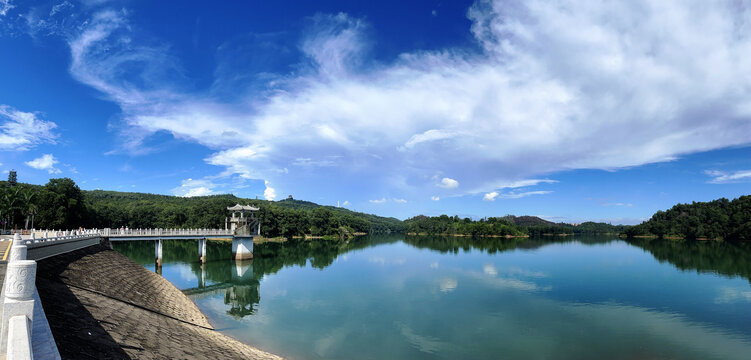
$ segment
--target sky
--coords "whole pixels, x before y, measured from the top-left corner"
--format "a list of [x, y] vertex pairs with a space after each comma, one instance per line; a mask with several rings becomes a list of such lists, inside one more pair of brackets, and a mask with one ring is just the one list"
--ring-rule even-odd
[[44, 1], [0, 0], [0, 171], [17, 170], [19, 181], [43, 185], [49, 178], [70, 177], [82, 188], [193, 196], [230, 193], [243, 197], [276, 200], [289, 197], [402, 219], [420, 214], [470, 216], [536, 215], [554, 221], [577, 222], [591, 220], [634, 225], [677, 203], [737, 197], [751, 193], [751, 4], [742, 1], [672, 0], [589, 1], [579, 0], [377, 1], [304, 1], [182, 2], [84, 0]]

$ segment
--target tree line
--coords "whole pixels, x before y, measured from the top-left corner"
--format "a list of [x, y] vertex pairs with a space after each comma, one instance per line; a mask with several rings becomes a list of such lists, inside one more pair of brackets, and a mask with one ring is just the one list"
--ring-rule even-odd
[[618, 234], [625, 230], [627, 226], [602, 223], [588, 222], [576, 225], [564, 223], [555, 223], [533, 216], [522, 216], [518, 217], [509, 215], [502, 217], [491, 217], [474, 220], [457, 216], [444, 215], [433, 217], [420, 215], [415, 217], [405, 220], [405, 228], [408, 233], [433, 235], [460, 235], [483, 236], [524, 236], [590, 234]]
[[44, 186], [19, 183], [9, 177], [13, 181], [0, 182], [0, 220], [3, 229], [75, 229], [79, 227], [100, 228], [223, 228], [228, 213], [226, 208], [238, 203], [258, 206], [262, 233], [266, 237], [324, 236], [344, 238], [360, 233], [372, 234], [398, 232], [438, 235], [505, 236], [529, 236], [571, 234], [623, 234], [629, 237], [646, 236], [694, 239], [751, 240], [751, 196], [743, 196], [731, 201], [724, 198], [712, 201], [677, 205], [666, 211], [659, 211], [649, 220], [635, 226], [614, 225], [596, 222], [587, 222], [579, 224], [554, 223], [532, 216], [518, 216], [490, 217], [477, 220], [445, 215], [430, 217], [421, 215], [402, 221], [392, 217], [382, 217], [290, 198], [278, 201], [239, 198], [233, 195], [217, 195], [187, 198], [164, 195], [96, 190], [82, 191], [71, 178], [50, 179]]
[[677, 237], [691, 239], [742, 240], [751, 240], [751, 196], [747, 194], [731, 201], [724, 198], [708, 202], [694, 202], [690, 204], [678, 204], [666, 211], [658, 211], [649, 220], [625, 230], [625, 234], [631, 237], [643, 236], [670, 237]]
[[[403, 231], [402, 222], [395, 218], [388, 218], [351, 211], [347, 209], [321, 205], [290, 199], [272, 201], [239, 198], [233, 195], [218, 195], [186, 198], [173, 196], [97, 190], [89, 191], [81, 190], [71, 178], [50, 179], [45, 186], [0, 182], [0, 216], [10, 229], [21, 229], [33, 227], [43, 229], [76, 229], [80, 227], [99, 228], [223, 228], [228, 214], [227, 207], [240, 203], [258, 207], [262, 233], [266, 237], [288, 237], [310, 235], [347, 237], [359, 233], [383, 233]], [[35, 220], [33, 224], [28, 223], [26, 218]]]

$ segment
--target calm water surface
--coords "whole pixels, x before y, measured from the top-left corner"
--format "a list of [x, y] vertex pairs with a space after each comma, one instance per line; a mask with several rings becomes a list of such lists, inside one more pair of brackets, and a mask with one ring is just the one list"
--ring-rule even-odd
[[[501, 358], [554, 359], [747, 359], [751, 358], [751, 245], [719, 242], [623, 241], [615, 238], [581, 237], [563, 239], [483, 239], [399, 236], [365, 237], [342, 244], [298, 242], [257, 245], [253, 262], [236, 262], [230, 259], [230, 243], [208, 242], [208, 264], [197, 263], [197, 241], [169, 241], [164, 243], [162, 275], [191, 297], [218, 330], [243, 342], [292, 359], [496, 359]], [[114, 242], [114, 248], [154, 271], [154, 245], [152, 241]]]

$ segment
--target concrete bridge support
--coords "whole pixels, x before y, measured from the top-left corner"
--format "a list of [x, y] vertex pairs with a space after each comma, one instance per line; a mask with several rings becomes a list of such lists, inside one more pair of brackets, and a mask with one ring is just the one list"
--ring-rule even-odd
[[239, 237], [235, 236], [232, 241], [232, 255], [235, 260], [247, 260], [253, 258], [253, 237]]
[[199, 277], [198, 278], [198, 288], [203, 288], [205, 287], [206, 277], [206, 266], [205, 264], [201, 264], [200, 270], [201, 268], [201, 273]]
[[157, 268], [161, 267], [162, 265], [163, 244], [163, 242], [161, 238], [156, 241], [155, 242], [155, 263]]
[[198, 247], [199, 259], [202, 264], [206, 262], [206, 255], [207, 239], [203, 238], [205, 239], [199, 239], [198, 242]]
[[235, 260], [235, 270], [232, 274], [232, 284], [252, 284], [254, 280], [253, 261], [251, 260]]

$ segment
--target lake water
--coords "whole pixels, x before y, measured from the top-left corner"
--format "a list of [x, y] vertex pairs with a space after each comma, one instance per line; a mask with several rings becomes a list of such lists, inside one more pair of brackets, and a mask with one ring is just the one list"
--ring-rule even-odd
[[[206, 265], [197, 262], [197, 241], [165, 241], [161, 274], [191, 297], [217, 330], [250, 345], [294, 359], [751, 359], [751, 245], [717, 242], [625, 241], [612, 237], [584, 237], [540, 239], [477, 239], [396, 235], [364, 237], [344, 243], [328, 242], [297, 242], [257, 245], [253, 262], [211, 259], [230, 259], [230, 243], [209, 241]], [[115, 249], [154, 271], [154, 242], [114, 242]]]

